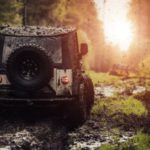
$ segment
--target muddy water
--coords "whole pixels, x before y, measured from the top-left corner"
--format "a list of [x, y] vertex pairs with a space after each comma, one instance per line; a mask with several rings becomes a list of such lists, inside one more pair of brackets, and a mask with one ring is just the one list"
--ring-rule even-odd
[[[107, 86], [105, 86], [95, 87], [95, 96], [96, 98], [105, 97], [111, 97], [115, 95], [117, 93], [122, 93], [126, 94], [126, 88], [124, 87], [115, 87], [111, 85]], [[136, 94], [141, 93], [145, 91], [146, 91], [146, 87], [137, 85], [132, 89], [129, 90], [131, 90], [131, 94], [134, 94], [132, 95]]]

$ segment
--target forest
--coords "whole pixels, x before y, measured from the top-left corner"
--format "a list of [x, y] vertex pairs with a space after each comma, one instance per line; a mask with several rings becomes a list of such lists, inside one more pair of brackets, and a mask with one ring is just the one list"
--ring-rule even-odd
[[26, 19], [27, 25], [48, 26], [52, 25], [57, 26], [75, 26], [78, 30], [78, 34], [80, 38], [80, 41], [84, 41], [88, 42], [89, 48], [89, 53], [85, 60], [84, 64], [85, 68], [89, 70], [91, 69], [97, 71], [106, 72], [110, 70], [113, 64], [127, 64], [132, 71], [137, 71], [137, 68], [144, 69], [140, 67], [149, 60], [148, 55], [150, 54], [149, 45], [149, 40], [150, 36], [149, 27], [150, 17], [149, 0], [131, 0], [129, 3], [128, 19], [132, 22], [134, 30], [134, 38], [131, 43], [129, 47], [127, 52], [122, 52], [118, 46], [110, 44], [105, 41], [103, 21], [98, 18], [99, 14], [96, 8], [96, 4], [94, 0], [41, 0], [33, 1], [35, 0], [0, 0], [0, 24], [2, 25], [6, 24], [13, 25], [22, 25], [24, 6], [24, 2], [26, 6]]

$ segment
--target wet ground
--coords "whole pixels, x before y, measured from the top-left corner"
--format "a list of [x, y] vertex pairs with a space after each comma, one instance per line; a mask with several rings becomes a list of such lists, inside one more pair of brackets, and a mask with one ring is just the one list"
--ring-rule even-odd
[[[130, 139], [134, 138], [135, 134], [135, 130], [130, 129], [121, 129], [119, 132], [114, 130], [118, 130], [120, 128], [115, 129], [113, 123], [111, 123], [111, 119], [109, 124], [105, 124], [104, 122], [106, 121], [103, 121], [111, 118], [107, 118], [104, 114], [104, 116], [91, 116], [91, 120], [90, 118], [85, 124], [74, 131], [69, 133], [68, 140], [70, 144], [69, 145], [69, 149], [74, 150], [78, 149], [77, 148], [85, 150], [96, 150], [100, 148], [102, 144], [111, 144], [115, 145], [120, 143], [124, 143]], [[127, 96], [139, 94], [149, 89], [150, 89], [150, 85], [143, 85], [139, 82], [132, 82], [132, 80], [121, 81], [121, 84], [118, 86], [104, 84], [100, 84], [95, 86], [95, 98], [96, 100], [102, 98], [110, 98], [116, 94], [124, 95]]]
[[[27, 110], [15, 111], [12, 112], [7, 110], [8, 111], [1, 112], [0, 123], [0, 150], [75, 150], [80, 147], [84, 149], [94, 150], [98, 148], [103, 144], [110, 143], [115, 143], [114, 138], [115, 134], [110, 131], [109, 127], [101, 126], [100, 122], [100, 118], [91, 117], [91, 119], [87, 120], [86, 123], [79, 127], [74, 129], [70, 129], [62, 116], [57, 114], [52, 114], [48, 117], [45, 113], [39, 114], [27, 112]], [[120, 138], [120, 142], [123, 142], [131, 138], [135, 134], [131, 131], [126, 132], [122, 132], [119, 136]]]
[[0, 118], [0, 150], [61, 150], [65, 149], [66, 145], [67, 134], [67, 130], [66, 126], [63, 121], [62, 116], [58, 116], [55, 114], [50, 114], [49, 116], [44, 112], [40, 113], [31, 111], [24, 109], [18, 111], [10, 110], [7, 109], [0, 113], [1, 117]]
[[[77, 128], [70, 130], [63, 114], [55, 114], [54, 111], [49, 111], [43, 112], [40, 110], [32, 111], [24, 108], [20, 110], [16, 111], [16, 109], [4, 109], [0, 111], [0, 150], [75, 150], [78, 148], [93, 150], [98, 149], [102, 144], [111, 143], [115, 144], [115, 136], [118, 138], [116, 142], [124, 142], [134, 137], [134, 131], [132, 130], [124, 131], [126, 130], [121, 130], [121, 132], [117, 133], [112, 130], [110, 126], [106, 126], [102, 124], [101, 116], [94, 117], [94, 115], [81, 126]], [[127, 89], [125, 86], [118, 88], [112, 85], [100, 85], [95, 87], [95, 98], [105, 97], [109, 97], [116, 93], [125, 93]], [[134, 94], [142, 92], [146, 90], [144, 86], [140, 85], [134, 85], [130, 93]]]

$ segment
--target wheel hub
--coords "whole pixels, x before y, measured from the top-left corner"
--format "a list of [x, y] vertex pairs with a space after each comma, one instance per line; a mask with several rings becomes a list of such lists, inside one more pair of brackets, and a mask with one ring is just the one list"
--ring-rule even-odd
[[37, 76], [38, 76], [39, 72], [39, 65], [37, 61], [33, 59], [29, 58], [25, 58], [27, 59], [22, 60], [20, 64], [19, 65], [21, 77], [26, 80], [31, 80]]

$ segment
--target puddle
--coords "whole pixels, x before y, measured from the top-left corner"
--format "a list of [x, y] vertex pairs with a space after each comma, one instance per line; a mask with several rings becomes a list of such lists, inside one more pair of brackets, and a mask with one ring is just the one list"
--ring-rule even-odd
[[101, 87], [95, 87], [95, 95], [98, 96], [111, 97], [118, 91], [117, 88], [116, 88], [112, 86], [103, 86]]
[[[118, 88], [111, 86], [98, 86], [100, 87], [95, 87], [95, 98], [104, 97], [111, 97], [118, 93], [118, 94], [122, 93], [126, 93], [126, 91], [125, 87], [118, 87]], [[132, 89], [130, 89], [132, 94], [136, 94], [141, 93], [145, 91], [147, 90], [145, 89], [150, 89], [150, 87], [138, 86], [138, 85], [136, 86]]]

